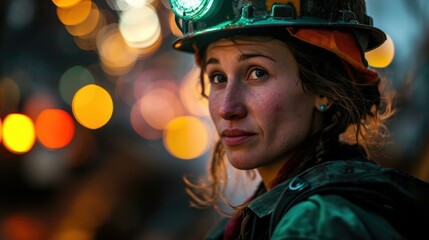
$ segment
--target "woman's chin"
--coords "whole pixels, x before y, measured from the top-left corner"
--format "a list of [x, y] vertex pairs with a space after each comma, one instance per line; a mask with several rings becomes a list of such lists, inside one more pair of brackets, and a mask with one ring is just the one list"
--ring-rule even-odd
[[253, 169], [258, 167], [251, 161], [249, 161], [250, 157], [244, 157], [236, 158], [238, 157], [233, 157], [228, 159], [231, 165], [235, 168], [236, 168], [240, 170], [248, 170]]

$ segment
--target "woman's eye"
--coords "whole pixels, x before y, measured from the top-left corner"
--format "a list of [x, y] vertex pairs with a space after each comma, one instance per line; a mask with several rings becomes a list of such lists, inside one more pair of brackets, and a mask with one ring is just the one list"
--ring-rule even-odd
[[226, 82], [226, 78], [222, 75], [220, 74], [211, 74], [209, 78], [211, 83], [217, 84], [221, 83]]
[[267, 74], [268, 73], [264, 70], [259, 68], [256, 68], [252, 70], [249, 75], [249, 79], [257, 80], [258, 79], [265, 77]]

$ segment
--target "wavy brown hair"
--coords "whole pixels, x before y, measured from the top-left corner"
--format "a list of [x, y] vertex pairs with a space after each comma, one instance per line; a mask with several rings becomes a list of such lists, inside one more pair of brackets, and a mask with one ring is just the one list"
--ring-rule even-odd
[[[282, 169], [274, 181], [274, 185], [301, 172], [314, 165], [327, 160], [336, 151], [337, 147], [346, 143], [350, 145], [355, 144], [359, 146], [364, 156], [369, 160], [376, 160], [376, 153], [383, 144], [388, 133], [386, 122], [393, 113], [393, 106], [394, 94], [388, 87], [388, 81], [379, 77], [372, 82], [368, 83], [359, 82], [359, 73], [333, 53], [298, 40], [288, 35], [275, 36], [275, 38], [284, 41], [295, 58], [298, 64], [300, 77], [304, 91], [315, 93], [333, 100], [334, 104], [323, 115], [321, 122], [313, 135], [309, 137], [296, 151], [292, 158], [295, 159]], [[188, 186], [187, 191], [193, 199], [193, 205], [200, 207], [214, 206], [217, 210], [221, 210], [221, 205], [226, 203], [235, 209], [239, 215], [248, 203], [238, 206], [232, 206], [225, 195], [226, 188], [228, 181], [224, 150], [221, 143], [217, 141], [208, 170], [208, 175], [195, 183], [185, 177], [185, 181]], [[196, 57], [201, 60], [201, 68], [200, 79], [202, 87], [202, 95], [206, 97], [205, 92], [205, 61], [204, 50]], [[262, 185], [255, 194], [259, 195], [266, 191]]]

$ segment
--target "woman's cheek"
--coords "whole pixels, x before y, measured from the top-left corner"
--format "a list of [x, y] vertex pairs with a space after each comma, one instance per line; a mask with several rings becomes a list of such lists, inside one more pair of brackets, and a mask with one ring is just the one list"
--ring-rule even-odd
[[213, 121], [217, 118], [218, 108], [219, 110], [219, 104], [220, 104], [216, 95], [216, 94], [211, 93], [208, 99], [209, 104], [208, 105], [210, 114]]

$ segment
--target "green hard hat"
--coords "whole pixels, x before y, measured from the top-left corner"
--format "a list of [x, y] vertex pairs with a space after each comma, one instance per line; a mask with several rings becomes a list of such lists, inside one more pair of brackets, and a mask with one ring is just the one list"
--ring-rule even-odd
[[287, 32], [286, 27], [335, 29], [341, 31], [348, 31], [354, 34], [361, 50], [365, 52], [375, 48], [382, 44], [386, 39], [385, 33], [379, 29], [374, 27], [372, 18], [366, 15], [365, 0], [170, 0], [170, 6], [176, 17], [176, 23], [184, 35], [176, 40], [172, 46], [176, 49], [187, 52], [194, 52], [221, 38], [237, 35], [272, 35], [278, 36]]

